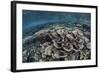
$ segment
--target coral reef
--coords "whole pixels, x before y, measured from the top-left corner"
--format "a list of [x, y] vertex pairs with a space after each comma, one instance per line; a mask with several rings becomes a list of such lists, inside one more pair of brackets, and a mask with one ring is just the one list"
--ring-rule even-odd
[[37, 62], [54, 61], [60, 61], [77, 60], [86, 60], [91, 59], [91, 48], [90, 41], [91, 43], [90, 35], [90, 31], [86, 31], [82, 29], [84, 28], [75, 27], [69, 28], [71, 27], [57, 26], [54, 26], [40, 30], [31, 36], [28, 40], [24, 40], [23, 46], [23, 50], [22, 54], [23, 62]]

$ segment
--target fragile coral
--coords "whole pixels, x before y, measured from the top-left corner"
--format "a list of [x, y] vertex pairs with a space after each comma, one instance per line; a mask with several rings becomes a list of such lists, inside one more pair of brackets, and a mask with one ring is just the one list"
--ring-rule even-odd
[[43, 61], [41, 62], [50, 61], [61, 61], [76, 60], [86, 60], [91, 59], [91, 48], [90, 41], [91, 43], [90, 37], [90, 33], [89, 31], [85, 31], [80, 28], [76, 27], [71, 28], [69, 27], [63, 27], [56, 26], [52, 28], [43, 29], [39, 31], [32, 35], [31, 41], [28, 40], [27, 44], [25, 43], [24, 42], [23, 51], [23, 62], [39, 62]]

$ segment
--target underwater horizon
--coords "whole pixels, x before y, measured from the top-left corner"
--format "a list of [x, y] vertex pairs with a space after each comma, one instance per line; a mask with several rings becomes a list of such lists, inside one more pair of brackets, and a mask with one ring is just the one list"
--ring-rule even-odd
[[[91, 21], [91, 14], [89, 13], [84, 13], [70, 12], [62, 12], [48, 11], [44, 11], [30, 10], [23, 10], [23, 14], [22, 12], [23, 16], [23, 22], [22, 20], [23, 28], [23, 38], [32, 34], [28, 33], [31, 31], [31, 32], [35, 32], [36, 30], [36, 33], [38, 29], [36, 28], [39, 28], [40, 29], [42, 27], [44, 27], [51, 24], [51, 25], [54, 24], [63, 24], [67, 26], [69, 23], [70, 26], [74, 26], [74, 24], [76, 24], [85, 25], [90, 27]], [[38, 27], [40, 26], [40, 28]]]

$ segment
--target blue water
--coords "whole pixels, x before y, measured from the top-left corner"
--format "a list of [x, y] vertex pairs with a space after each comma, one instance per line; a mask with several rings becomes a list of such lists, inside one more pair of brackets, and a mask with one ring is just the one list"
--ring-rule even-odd
[[23, 10], [23, 14], [22, 12], [23, 16], [23, 20], [22, 18], [23, 22], [23, 37], [28, 36], [30, 36], [32, 33], [37, 31], [41, 29], [39, 26], [43, 26], [42, 27], [48, 24], [67, 24], [65, 25], [70, 24], [72, 26], [74, 24], [78, 24], [82, 25], [80, 24], [84, 25], [82, 24], [90, 26], [91, 22], [91, 14], [89, 13], [82, 13], [68, 12], [56, 12], [46, 11], [42, 11], [28, 10]]

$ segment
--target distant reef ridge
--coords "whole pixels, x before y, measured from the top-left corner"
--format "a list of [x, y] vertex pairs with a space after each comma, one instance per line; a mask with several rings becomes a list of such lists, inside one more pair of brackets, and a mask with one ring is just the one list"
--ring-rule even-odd
[[52, 22], [51, 23], [47, 22], [49, 23], [42, 24], [35, 26], [29, 27], [31, 28], [23, 29], [23, 38], [28, 37], [26, 36], [31, 36], [32, 35], [40, 30], [47, 28], [51, 28], [55, 26], [66, 27], [71, 27], [69, 28], [78, 27], [84, 29], [86, 31], [90, 31], [90, 24], [84, 24], [76, 23], [62, 22], [54, 22], [56, 23]]

